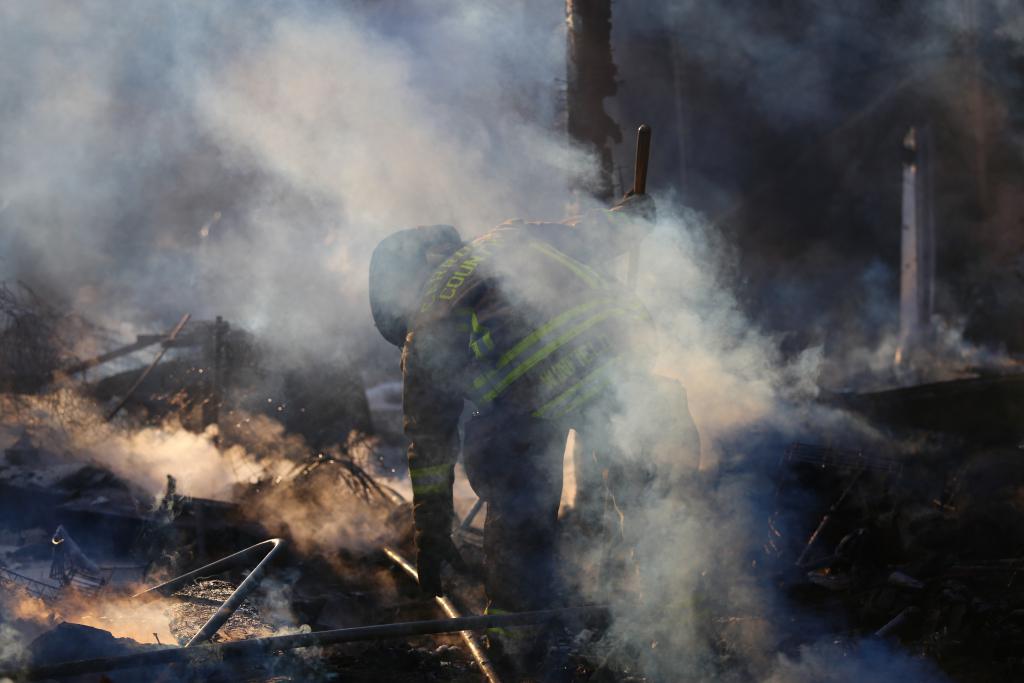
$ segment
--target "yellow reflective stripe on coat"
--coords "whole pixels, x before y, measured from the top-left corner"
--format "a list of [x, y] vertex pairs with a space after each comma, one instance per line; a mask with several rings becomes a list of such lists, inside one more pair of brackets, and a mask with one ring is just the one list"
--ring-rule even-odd
[[563, 408], [555, 417], [561, 417], [566, 415], [585, 404], [593, 398], [608, 388], [611, 384], [611, 380], [608, 376], [603, 376], [578, 396], [568, 405]]
[[596, 325], [617, 314], [624, 313], [629, 314], [637, 312], [623, 306], [616, 306], [595, 315], [575, 326], [561, 336], [539, 350], [514, 368], [489, 391], [481, 397], [483, 402], [490, 402], [504, 391], [510, 385], [538, 364], [562, 347], [572, 341], [577, 337]]
[[473, 352], [476, 359], [483, 359], [489, 351], [493, 350], [494, 344], [489, 333], [488, 333], [479, 340], [470, 341], [470, 348]]
[[536, 250], [556, 260], [562, 265], [570, 270], [593, 289], [604, 288], [606, 284], [598, 274], [586, 265], [564, 254], [553, 247], [543, 242], [535, 241], [530, 243], [530, 246]]
[[521, 353], [537, 342], [546, 335], [571, 319], [600, 305], [610, 305], [616, 302], [610, 299], [596, 299], [579, 305], [560, 314], [524, 338], [498, 359], [493, 370], [474, 379], [474, 388], [479, 390], [489, 381], [495, 377], [501, 369], [517, 358]]
[[423, 476], [429, 476], [448, 471], [452, 469], [453, 464], [443, 464], [420, 467], [410, 467], [410, 473], [412, 477]]
[[[525, 637], [527, 635], [520, 632], [499, 627], [488, 627], [485, 632], [491, 636], [499, 636], [506, 639], [517, 639]], [[512, 614], [512, 612], [488, 605], [484, 611], [484, 615], [501, 615]]]
[[[487, 329], [480, 325], [479, 320], [475, 311], [470, 311], [470, 328], [472, 333], [469, 345], [474, 354], [477, 359], [482, 359], [489, 352], [494, 350], [495, 346], [490, 333]], [[481, 341], [483, 345], [481, 348]]]

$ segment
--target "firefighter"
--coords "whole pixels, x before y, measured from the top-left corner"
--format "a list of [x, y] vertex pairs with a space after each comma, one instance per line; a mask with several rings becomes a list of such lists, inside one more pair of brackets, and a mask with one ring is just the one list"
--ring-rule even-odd
[[[453, 470], [459, 451], [458, 427], [466, 398], [476, 409], [465, 425], [462, 452], [469, 483], [488, 506], [484, 527], [485, 584], [489, 613], [548, 608], [560, 604], [563, 596], [555, 553], [566, 435], [573, 426], [585, 437], [592, 476], [580, 476], [580, 499], [602, 512], [604, 496], [593, 490], [602, 487], [620, 498], [611, 505], [620, 513], [654, 475], [636, 458], [610, 458], [616, 413], [622, 409], [622, 386], [649, 386], [629, 395], [651, 395], [647, 373], [651, 317], [633, 293], [603, 272], [611, 260], [639, 242], [651, 228], [655, 205], [648, 195], [630, 194], [609, 211], [599, 210], [563, 223], [507, 222], [466, 244], [451, 225], [423, 226], [395, 233], [378, 244], [370, 263], [370, 302], [375, 324], [386, 340], [402, 349], [404, 430], [410, 441], [408, 458], [413, 490], [416, 560], [421, 588], [431, 595], [442, 595], [442, 565], [462, 563], [451, 537], [453, 518]], [[532, 645], [511, 644], [506, 633], [488, 635], [521, 658]], [[679, 386], [673, 404], [683, 424], [690, 418]]]

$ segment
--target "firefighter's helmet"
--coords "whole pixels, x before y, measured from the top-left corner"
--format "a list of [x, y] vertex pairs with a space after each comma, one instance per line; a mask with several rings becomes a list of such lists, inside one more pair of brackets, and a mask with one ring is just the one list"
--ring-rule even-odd
[[455, 228], [449, 225], [428, 225], [399, 231], [381, 241], [372, 254], [369, 272], [369, 296], [372, 315], [376, 326], [387, 341], [399, 347], [404, 345], [406, 334], [417, 304], [422, 286], [432, 271], [442, 260], [462, 247], [462, 240]]

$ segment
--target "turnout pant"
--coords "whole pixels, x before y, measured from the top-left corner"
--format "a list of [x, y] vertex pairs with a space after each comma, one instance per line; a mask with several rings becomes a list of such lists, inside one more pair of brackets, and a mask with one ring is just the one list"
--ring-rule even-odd
[[543, 421], [530, 417], [512, 417], [494, 414], [482, 417], [476, 416], [466, 423], [464, 443], [464, 462], [468, 478], [475, 491], [487, 504], [484, 528], [485, 586], [492, 610], [516, 611], [548, 608], [558, 605], [562, 599], [556, 553], [558, 529], [558, 511], [561, 497], [563, 457], [568, 426], [562, 423]]
[[485, 587], [493, 610], [529, 610], [557, 606], [564, 601], [565, 591], [561, 581], [557, 558], [558, 514], [562, 491], [563, 459], [569, 427], [578, 429], [575, 456], [577, 491], [575, 508], [590, 549], [600, 554], [599, 590], [629, 589], [633, 547], [645, 528], [644, 510], [654, 501], [670, 498], [683, 488], [678, 484], [696, 471], [699, 458], [699, 441], [682, 386], [675, 381], [648, 376], [626, 386], [636, 387], [628, 406], [618, 396], [600, 401], [585, 412], [563, 421], [544, 421], [528, 415], [509, 415], [499, 411], [483, 416], [474, 416], [465, 424], [464, 463], [471, 486], [487, 504], [484, 529]]

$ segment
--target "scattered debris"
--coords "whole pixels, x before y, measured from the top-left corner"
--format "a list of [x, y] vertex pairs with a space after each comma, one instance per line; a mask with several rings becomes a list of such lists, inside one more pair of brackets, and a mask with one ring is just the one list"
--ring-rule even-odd
[[[0, 363], [18, 369], [3, 385], [18, 405], [4, 420], [0, 482], [0, 602], [10, 607], [0, 621], [21, 635], [25, 660], [0, 662], [0, 668], [30, 679], [126, 670], [141, 680], [173, 663], [194, 675], [255, 680], [323, 680], [341, 672], [371, 680], [388, 670], [394, 680], [498, 680], [500, 675], [473, 631], [487, 625], [536, 623], [564, 612], [461, 618], [484, 608], [479, 578], [484, 502], [476, 500], [453, 532], [471, 567], [448, 598], [427, 599], [418, 592], [415, 569], [405, 558], [412, 547], [401, 462], [400, 385], [387, 381], [366, 392], [357, 373], [278, 370], [254, 337], [220, 319], [190, 322], [187, 315], [168, 333], [138, 336], [135, 342], [79, 359], [57, 329], [100, 332], [71, 315], [57, 313], [28, 290], [0, 290], [0, 312], [7, 316], [0, 337]], [[1014, 376], [825, 399], [866, 413], [893, 447], [852, 448], [796, 442], [778, 450], [774, 512], [768, 520], [768, 541], [750, 566], [785, 589], [793, 604], [832, 626], [837, 637], [887, 639], [935, 660], [953, 677], [973, 667], [997, 678], [1024, 666], [1024, 509], [1018, 499], [1024, 481]], [[116, 419], [103, 435], [128, 434], [151, 427], [200, 433], [209, 459], [241, 452], [251, 472], [237, 474], [225, 501], [193, 496], [175, 475], [160, 471], [163, 493], [142, 487], [130, 470], [110, 468], [52, 440], [65, 426], [40, 423], [39, 401], [54, 401], [67, 390]], [[608, 637], [603, 608], [579, 611], [602, 622], [567, 638], [579, 681], [622, 678], [612, 660], [630, 661]], [[1008, 412], [984, 418], [992, 428], [983, 440], [970, 440], [973, 418], [961, 414], [944, 429], [919, 432], [926, 406], [961, 401], [961, 390], [976, 397], [990, 390]], [[768, 616], [717, 614], [700, 626], [725, 652], [744, 629], [769, 628]], [[160, 354], [147, 367], [77, 379], [156, 344]], [[14, 354], [11, 340], [50, 335], [54, 341], [34, 355]], [[431, 619], [438, 604], [449, 619]]]
[[53, 558], [50, 569], [49, 578], [57, 580], [62, 587], [74, 584], [77, 589], [94, 592], [103, 586], [106, 582], [102, 575], [100, 567], [96, 563], [89, 559], [62, 525], [57, 527], [52, 537], [53, 549]]
[[[239, 589], [230, 582], [217, 579], [203, 579], [182, 586], [173, 593], [174, 600], [179, 601], [169, 610], [169, 629], [181, 646], [185, 646], [198, 635], [233, 594]], [[256, 608], [248, 602], [241, 602], [213, 636], [202, 641], [221, 642], [272, 635], [275, 629], [262, 618]]]

